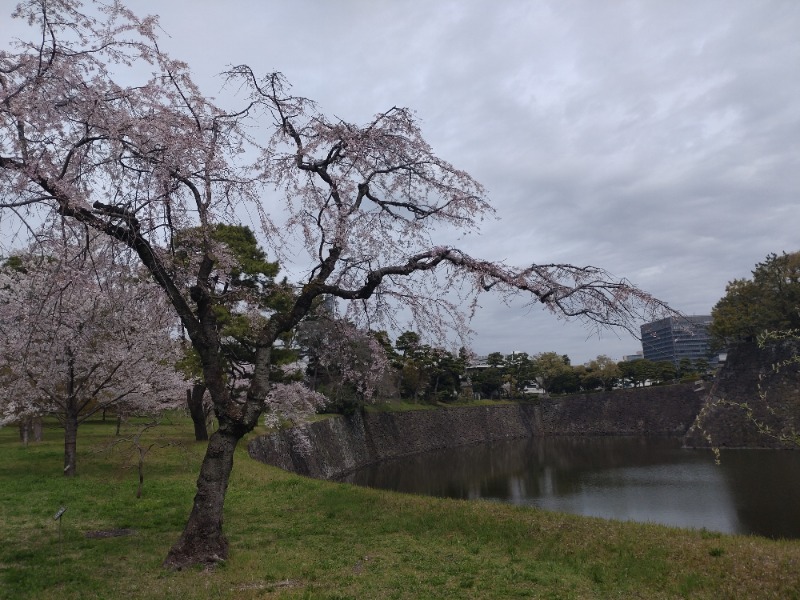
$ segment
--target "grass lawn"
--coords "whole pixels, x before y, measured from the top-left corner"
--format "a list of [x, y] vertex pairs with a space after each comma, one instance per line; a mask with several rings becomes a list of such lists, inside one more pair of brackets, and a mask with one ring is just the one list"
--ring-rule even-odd
[[[244, 441], [240, 446], [227, 498], [225, 529], [230, 542], [230, 560], [213, 570], [165, 571], [160, 564], [188, 514], [204, 445], [194, 442], [191, 422], [179, 414], [142, 436], [142, 444], [156, 443], [145, 459], [143, 497], [136, 499], [136, 460], [129, 443], [107, 449], [114, 438], [114, 423], [89, 422], [79, 429], [78, 477], [63, 478], [63, 432], [47, 428], [44, 442], [21, 447], [14, 428], [0, 429], [0, 598], [18, 599], [121, 598], [305, 598], [353, 599], [411, 598], [800, 598], [800, 543], [677, 530], [661, 526], [604, 521], [485, 502], [469, 502], [403, 495], [302, 478], [249, 460]], [[67, 506], [60, 525], [52, 518], [60, 506]], [[132, 422], [122, 432], [131, 434], [138, 425]], [[108, 532], [127, 533], [109, 538]]]

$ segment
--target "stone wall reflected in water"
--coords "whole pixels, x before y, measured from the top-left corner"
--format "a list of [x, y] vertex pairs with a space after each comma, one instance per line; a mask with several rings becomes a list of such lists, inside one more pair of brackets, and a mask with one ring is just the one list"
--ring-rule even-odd
[[772, 537], [800, 537], [800, 452], [741, 450], [724, 452], [721, 466], [715, 465], [710, 451], [683, 449], [679, 440], [666, 438], [596, 437], [552, 437], [540, 439], [514, 440], [439, 451], [384, 462], [347, 475], [343, 481], [377, 488], [454, 498], [496, 500], [589, 516], [657, 523], [731, 533], [757, 534]]

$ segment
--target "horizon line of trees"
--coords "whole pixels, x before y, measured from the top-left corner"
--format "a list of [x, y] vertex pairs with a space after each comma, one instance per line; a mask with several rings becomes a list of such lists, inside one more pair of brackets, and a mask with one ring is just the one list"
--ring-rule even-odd
[[533, 386], [548, 394], [566, 394], [604, 390], [608, 391], [620, 387], [638, 387], [651, 384], [662, 384], [693, 379], [706, 375], [709, 370], [708, 360], [701, 359], [693, 362], [683, 358], [677, 367], [670, 361], [655, 362], [645, 359], [618, 362], [605, 355], [600, 355], [583, 365], [572, 365], [569, 356], [550, 351], [538, 353], [532, 356], [517, 352], [506, 355], [496, 352], [488, 354], [485, 367], [468, 369], [474, 390], [485, 398], [519, 398], [525, 396], [525, 388]]
[[[364, 407], [370, 400], [396, 398], [414, 403], [435, 404], [475, 398], [493, 399], [522, 398], [534, 393], [565, 394], [688, 381], [708, 376], [710, 369], [709, 361], [682, 359], [677, 366], [669, 361], [656, 362], [645, 359], [618, 362], [603, 354], [583, 365], [572, 365], [569, 356], [551, 352], [543, 352], [532, 355], [521, 351], [508, 354], [493, 352], [487, 356], [485, 365], [476, 366], [475, 355], [463, 347], [454, 351], [424, 343], [420, 335], [412, 331], [404, 331], [393, 343], [387, 331], [367, 332], [350, 352], [351, 357], [362, 357], [349, 367], [352, 372], [348, 382], [343, 375], [341, 359], [325, 365], [315, 357], [319, 345], [312, 342], [321, 338], [305, 335], [298, 336], [297, 356], [306, 358], [305, 380], [313, 390], [324, 394], [329, 400], [319, 410], [349, 414]], [[355, 382], [358, 376], [370, 378], [374, 397], [366, 397], [356, 389]], [[325, 327], [342, 327], [334, 318]], [[323, 324], [316, 322], [313, 326], [317, 332]], [[383, 354], [378, 365], [378, 354]]]

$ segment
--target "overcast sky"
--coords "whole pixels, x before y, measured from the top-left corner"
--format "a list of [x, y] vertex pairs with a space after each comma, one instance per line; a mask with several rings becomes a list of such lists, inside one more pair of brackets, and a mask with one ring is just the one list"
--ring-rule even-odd
[[[739, 0], [545, 1], [523, 0], [292, 0], [131, 0], [128, 5], [141, 14], [159, 14], [166, 36], [161, 46], [189, 63], [206, 93], [217, 96], [221, 81], [214, 76], [230, 64], [247, 63], [257, 72], [283, 71], [296, 93], [317, 100], [325, 113], [363, 124], [375, 113], [395, 105], [415, 108], [428, 140], [440, 156], [469, 172], [487, 188], [499, 220], [485, 223], [480, 235], [457, 241], [460, 248], [474, 256], [522, 265], [532, 262], [565, 262], [597, 265], [630, 280], [686, 314], [708, 314], [730, 280], [746, 276], [767, 253], [800, 250], [800, 2]], [[641, 349], [640, 342], [625, 332], [597, 335], [578, 324], [559, 321], [543, 310], [501, 305], [485, 294], [473, 324], [475, 352], [554, 351], [569, 355], [576, 365], [604, 353], [615, 359]], [[7, 47], [9, 27], [0, 28], [0, 41]], [[6, 15], [12, 3], [3, 1]]]

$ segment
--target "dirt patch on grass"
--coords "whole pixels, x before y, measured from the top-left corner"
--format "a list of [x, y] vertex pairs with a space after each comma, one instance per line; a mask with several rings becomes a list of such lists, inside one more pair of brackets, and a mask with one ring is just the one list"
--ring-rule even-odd
[[137, 532], [133, 529], [129, 529], [126, 528], [122, 529], [96, 530], [85, 532], [85, 537], [89, 539], [100, 539], [116, 537], [120, 537], [133, 535]]

